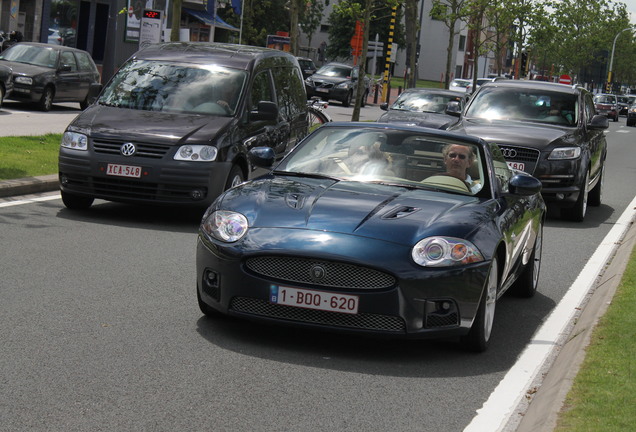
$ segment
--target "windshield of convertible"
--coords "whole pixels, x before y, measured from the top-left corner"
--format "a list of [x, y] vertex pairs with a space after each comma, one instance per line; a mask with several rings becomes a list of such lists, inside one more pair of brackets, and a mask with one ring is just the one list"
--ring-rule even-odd
[[536, 90], [528, 90], [512, 88], [492, 87], [494, 88], [484, 88], [476, 94], [466, 113], [466, 117], [479, 118], [494, 120], [516, 120], [570, 126], [576, 125], [579, 114], [578, 109], [577, 96], [573, 94]]
[[246, 72], [214, 65], [197, 66], [151, 61], [133, 61], [122, 67], [102, 94], [98, 102], [103, 105], [139, 110], [224, 116], [233, 116], [238, 104], [247, 76]]
[[299, 145], [274, 171], [279, 174], [293, 174], [301, 176], [322, 176], [341, 180], [377, 183], [473, 195], [482, 189], [484, 176], [483, 169], [483, 149], [476, 145], [449, 137], [442, 137], [404, 130], [347, 128], [323, 126]]

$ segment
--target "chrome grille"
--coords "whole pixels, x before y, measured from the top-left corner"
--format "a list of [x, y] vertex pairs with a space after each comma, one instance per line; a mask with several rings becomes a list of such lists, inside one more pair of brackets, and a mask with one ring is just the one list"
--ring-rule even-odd
[[[134, 157], [160, 159], [168, 152], [171, 146], [167, 145], [152, 144], [146, 143], [139, 143], [135, 142], [136, 152]], [[92, 142], [93, 148], [96, 153], [105, 154], [115, 154], [119, 155], [121, 146], [126, 142], [124, 141], [110, 140], [100, 140], [94, 139]]]
[[350, 328], [401, 333], [405, 333], [405, 323], [400, 317], [362, 313], [353, 315], [334, 312], [307, 309], [269, 303], [263, 300], [243, 297], [235, 297], [231, 300], [230, 307], [231, 311], [247, 314], [306, 323], [326, 325], [335, 327]]
[[509, 161], [517, 161], [526, 162], [537, 163], [540, 153], [538, 150], [512, 146], [499, 145], [499, 146], [503, 153], [506, 160]]
[[[323, 287], [342, 288], [375, 289], [388, 288], [394, 286], [396, 282], [393, 276], [379, 271], [364, 267], [341, 263], [312, 259], [289, 257], [264, 256], [247, 259], [246, 264], [248, 269], [261, 276], [289, 282], [310, 284]], [[316, 272], [320, 273], [317, 277]]]

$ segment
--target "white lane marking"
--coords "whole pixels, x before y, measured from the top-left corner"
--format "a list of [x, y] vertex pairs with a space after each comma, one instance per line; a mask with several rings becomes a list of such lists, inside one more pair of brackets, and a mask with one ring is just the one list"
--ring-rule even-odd
[[552, 352], [563, 344], [565, 332], [580, 306], [595, 283], [598, 276], [614, 253], [636, 215], [636, 196], [632, 201], [606, 236], [559, 303], [542, 326], [537, 331], [516, 362], [500, 382], [483, 406], [477, 410], [477, 414], [463, 432], [498, 432], [503, 430], [519, 405], [526, 392], [533, 384], [551, 356]]
[[54, 195], [22, 199], [13, 201], [0, 202], [0, 208], [32, 203], [37, 202], [47, 201], [61, 198], [61, 196], [58, 192], [58, 194]]

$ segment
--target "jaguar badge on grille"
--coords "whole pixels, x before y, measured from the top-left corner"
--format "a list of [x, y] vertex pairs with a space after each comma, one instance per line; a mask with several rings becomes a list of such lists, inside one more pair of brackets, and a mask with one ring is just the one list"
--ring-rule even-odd
[[321, 265], [313, 265], [310, 269], [310, 277], [313, 281], [317, 282], [321, 281], [325, 278], [326, 274], [326, 272], [325, 268]]

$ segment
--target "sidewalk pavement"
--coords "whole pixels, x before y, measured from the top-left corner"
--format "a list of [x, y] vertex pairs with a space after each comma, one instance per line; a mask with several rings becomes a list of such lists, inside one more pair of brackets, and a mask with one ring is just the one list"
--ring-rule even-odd
[[0, 198], [21, 195], [25, 195], [59, 190], [59, 182], [57, 173], [56, 174], [33, 177], [0, 181]]

